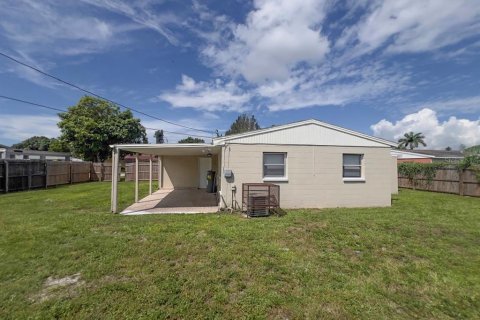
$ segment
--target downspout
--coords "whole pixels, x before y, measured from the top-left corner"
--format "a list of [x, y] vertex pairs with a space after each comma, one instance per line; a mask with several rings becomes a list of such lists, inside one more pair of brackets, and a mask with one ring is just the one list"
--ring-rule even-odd
[[[231, 191], [231, 202], [229, 207], [227, 207], [227, 211], [228, 210], [231, 212], [235, 211], [234, 210], [234, 197], [236, 190], [237, 189], [233, 190], [235, 189], [231, 186], [231, 183], [228, 183], [228, 185]], [[226, 141], [225, 143], [225, 158], [226, 160], [226, 156], [227, 148], [228, 148], [228, 166], [230, 169], [230, 152], [231, 154], [230, 146]], [[226, 182], [226, 179], [225, 180]]]
[[224, 142], [222, 146], [221, 153], [220, 152], [221, 157], [220, 162], [221, 160], [220, 173], [220, 183], [221, 181], [219, 196], [219, 206], [231, 211], [231, 208], [225, 200], [224, 194], [227, 189], [227, 185], [229, 185], [228, 180], [224, 177], [224, 173], [226, 164], [226, 148], [228, 147], [227, 143]]

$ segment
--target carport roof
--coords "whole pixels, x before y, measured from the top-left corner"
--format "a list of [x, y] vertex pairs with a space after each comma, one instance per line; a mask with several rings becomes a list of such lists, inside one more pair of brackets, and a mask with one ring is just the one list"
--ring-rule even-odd
[[136, 153], [155, 155], [170, 155], [174, 156], [189, 155], [193, 155], [200, 156], [209, 154], [216, 154], [220, 153], [221, 147], [208, 144], [120, 144], [116, 145], [111, 145], [111, 147], [119, 150]]

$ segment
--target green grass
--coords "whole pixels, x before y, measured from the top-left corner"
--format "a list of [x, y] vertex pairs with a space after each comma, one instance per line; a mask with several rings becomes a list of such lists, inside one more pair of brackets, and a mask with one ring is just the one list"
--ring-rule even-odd
[[[229, 318], [233, 319], [250, 318], [292, 319], [301, 318], [436, 318], [480, 318], [480, 199], [402, 189], [390, 208], [295, 210], [282, 217], [247, 219], [235, 214], [123, 216], [109, 214], [110, 185], [106, 183], [88, 183], [37, 191], [13, 193], [0, 196], [0, 318], [70, 318], [75, 319], [118, 318]], [[119, 183], [120, 208], [133, 202], [133, 184]], [[67, 286], [47, 287], [47, 278], [62, 278], [80, 273], [80, 281]], [[144, 183], [142, 190], [144, 195], [147, 187]]]

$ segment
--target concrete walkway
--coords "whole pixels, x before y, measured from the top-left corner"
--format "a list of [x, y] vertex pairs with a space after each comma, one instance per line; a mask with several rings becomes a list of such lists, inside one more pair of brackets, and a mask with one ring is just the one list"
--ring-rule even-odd
[[158, 214], [182, 214], [205, 213], [212, 213], [218, 211], [218, 203], [214, 193], [208, 193], [203, 189], [176, 189], [172, 190], [159, 190], [152, 194], [142, 199], [137, 203], [133, 204], [120, 213], [122, 214], [127, 215]]

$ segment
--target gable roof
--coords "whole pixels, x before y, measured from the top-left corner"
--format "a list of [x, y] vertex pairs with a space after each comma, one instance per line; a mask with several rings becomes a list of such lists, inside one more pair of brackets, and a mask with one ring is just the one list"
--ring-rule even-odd
[[396, 147], [397, 143], [368, 135], [351, 130], [326, 123], [313, 119], [306, 120], [243, 133], [221, 137], [213, 138], [213, 144], [218, 145], [226, 143], [246, 143], [269, 144], [286, 144], [309, 145], [368, 146], [381, 146]]

